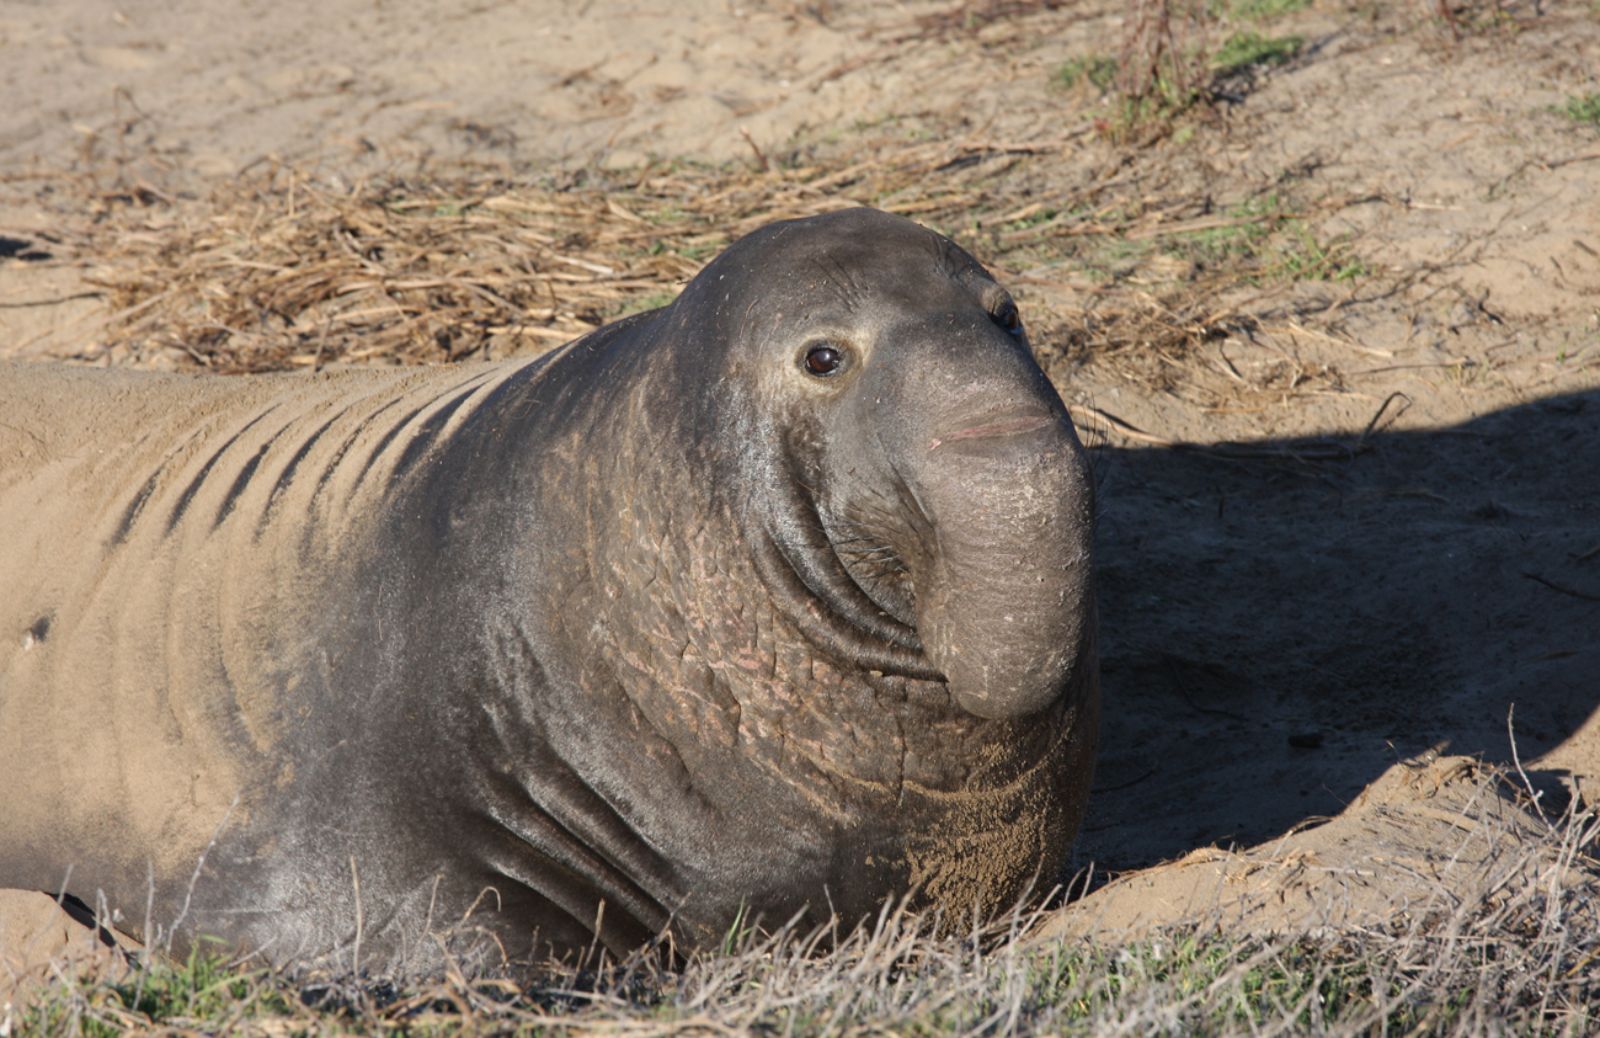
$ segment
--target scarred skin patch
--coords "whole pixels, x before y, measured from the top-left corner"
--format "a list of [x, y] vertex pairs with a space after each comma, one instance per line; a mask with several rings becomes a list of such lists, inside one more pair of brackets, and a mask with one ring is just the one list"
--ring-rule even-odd
[[999, 437], [1044, 429], [1054, 425], [1054, 420], [1051, 416], [1040, 416], [1019, 418], [983, 424], [962, 429], [943, 438], [935, 438], [929, 441], [928, 449], [932, 451], [946, 443], [966, 440]]

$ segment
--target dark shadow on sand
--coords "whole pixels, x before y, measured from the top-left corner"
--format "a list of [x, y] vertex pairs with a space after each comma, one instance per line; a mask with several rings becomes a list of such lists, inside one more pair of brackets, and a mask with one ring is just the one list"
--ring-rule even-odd
[[[1236, 458], [1186, 450], [1101, 448], [1094, 452], [1100, 475], [1104, 723], [1095, 792], [1079, 846], [1078, 861], [1117, 871], [1149, 865], [1206, 845], [1257, 844], [1342, 809], [1389, 766], [1432, 749], [1511, 764], [1508, 712], [1515, 705], [1516, 746], [1524, 763], [1568, 740], [1600, 705], [1600, 391], [1546, 398], [1442, 430], [1372, 435], [1342, 460], [1327, 460], [1326, 441], [1283, 441], [1253, 446], [1284, 455]], [[1558, 799], [1564, 776], [1548, 770], [1534, 779]]]

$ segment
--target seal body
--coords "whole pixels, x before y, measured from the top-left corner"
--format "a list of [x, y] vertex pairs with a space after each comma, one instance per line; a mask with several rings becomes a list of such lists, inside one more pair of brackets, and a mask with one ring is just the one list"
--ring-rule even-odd
[[1062, 869], [1086, 799], [1097, 723], [1090, 478], [1064, 406], [1032, 360], [1008, 296], [951, 242], [891, 215], [856, 210], [773, 225], [733, 245], [666, 308], [619, 322], [534, 361], [422, 370], [366, 370], [226, 379], [0, 364], [0, 750], [9, 786], [0, 806], [0, 885], [72, 894], [142, 940], [182, 947], [205, 934], [281, 959], [330, 955], [351, 966], [428, 967], [449, 952], [525, 959], [601, 946], [624, 953], [666, 930], [687, 945], [718, 939], [739, 915], [859, 919], [902, 892], [962, 916], [1001, 908]]

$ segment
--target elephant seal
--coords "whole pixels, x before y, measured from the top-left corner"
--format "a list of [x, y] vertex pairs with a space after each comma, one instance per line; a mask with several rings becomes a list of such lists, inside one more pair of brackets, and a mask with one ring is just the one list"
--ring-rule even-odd
[[1085, 806], [1098, 722], [1090, 473], [1064, 405], [1033, 359], [1009, 295], [954, 243], [897, 216], [857, 209], [770, 225], [733, 244], [664, 308], [616, 322], [534, 361], [427, 369], [360, 370], [233, 378], [0, 365], [0, 761], [0, 885], [73, 895], [142, 941], [181, 948], [208, 934], [279, 960], [326, 955], [357, 968], [426, 967], [465, 932], [514, 960], [601, 946], [622, 954], [666, 930], [680, 947], [717, 940], [738, 917], [862, 919], [901, 891], [960, 916], [999, 908], [1061, 870]]

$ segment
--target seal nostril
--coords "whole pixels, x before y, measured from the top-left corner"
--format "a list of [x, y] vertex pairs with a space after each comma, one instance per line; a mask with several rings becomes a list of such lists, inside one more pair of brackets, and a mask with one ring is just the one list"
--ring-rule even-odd
[[991, 318], [996, 325], [1013, 337], [1020, 337], [1023, 332], [1023, 328], [1018, 308], [1013, 301], [1008, 298], [1002, 301], [991, 314]]

